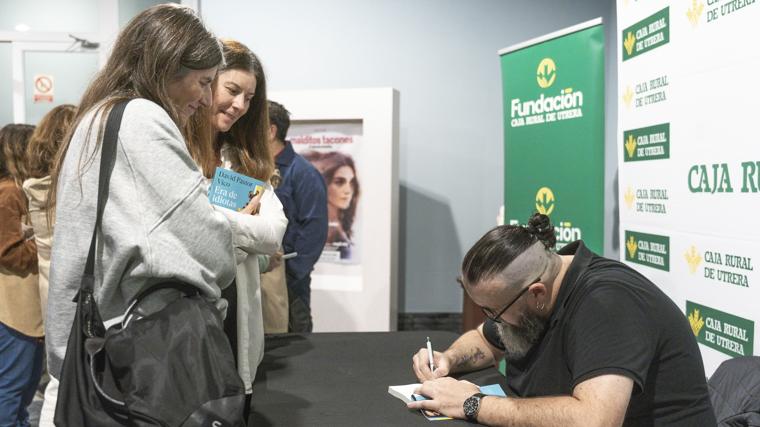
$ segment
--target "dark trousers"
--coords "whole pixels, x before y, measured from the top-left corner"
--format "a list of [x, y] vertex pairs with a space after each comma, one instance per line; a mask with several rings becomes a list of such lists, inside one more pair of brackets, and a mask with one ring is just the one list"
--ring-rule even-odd
[[44, 351], [44, 342], [40, 339], [26, 336], [0, 323], [0, 427], [24, 427], [29, 426], [29, 416], [27, 409], [33, 398], [42, 373], [42, 363]]
[[310, 306], [310, 287], [311, 277], [308, 276], [299, 280], [294, 280], [288, 276], [287, 279], [289, 307], [289, 321], [288, 328], [289, 332], [298, 333], [308, 333], [312, 332], [313, 328]]

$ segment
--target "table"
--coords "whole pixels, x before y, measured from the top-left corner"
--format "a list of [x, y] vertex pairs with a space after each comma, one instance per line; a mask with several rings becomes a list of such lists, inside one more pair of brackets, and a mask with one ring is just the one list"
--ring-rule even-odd
[[[413, 354], [425, 345], [425, 337], [429, 336], [434, 348], [440, 350], [447, 348], [459, 335], [450, 332], [432, 331], [406, 331], [382, 333], [329, 333], [273, 335], [266, 338], [264, 359], [259, 367], [253, 387], [252, 410], [249, 426], [406, 426], [421, 425], [430, 426], [430, 422], [417, 411], [406, 410], [404, 403], [387, 393], [388, 385], [399, 385], [417, 382], [411, 367]], [[495, 369], [487, 369], [461, 377], [480, 385], [499, 383], [506, 390], [503, 376]], [[445, 424], [468, 425], [465, 421], [453, 420]]]

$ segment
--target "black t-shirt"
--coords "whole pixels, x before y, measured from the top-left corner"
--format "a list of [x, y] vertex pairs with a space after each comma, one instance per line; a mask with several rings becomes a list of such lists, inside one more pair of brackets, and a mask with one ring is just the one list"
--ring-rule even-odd
[[[506, 378], [509, 394], [525, 397], [557, 395], [570, 395], [577, 384], [599, 375], [614, 374], [626, 376], [634, 381], [634, 388], [625, 419], [625, 426], [716, 426], [716, 422], [708, 394], [703, 364], [696, 340], [683, 313], [660, 289], [642, 275], [622, 263], [601, 257], [588, 250], [580, 240], [559, 250], [560, 255], [576, 254], [564, 277], [548, 327], [540, 342], [521, 360], [507, 363]], [[487, 319], [484, 325], [485, 338], [493, 345], [503, 348], [494, 323]]]

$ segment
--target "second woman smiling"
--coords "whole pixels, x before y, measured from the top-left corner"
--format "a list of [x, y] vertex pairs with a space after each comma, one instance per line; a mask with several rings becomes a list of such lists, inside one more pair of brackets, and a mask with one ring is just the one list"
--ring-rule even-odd
[[[230, 222], [238, 265], [234, 292], [231, 288], [223, 295], [231, 302], [227, 319], [234, 319], [233, 328], [226, 328], [237, 357], [238, 371], [246, 386], [249, 401], [257, 367], [263, 356], [264, 348], [264, 338], [261, 302], [259, 254], [272, 255], [278, 251], [287, 224], [282, 205], [268, 183], [274, 171], [274, 163], [267, 144], [269, 124], [267, 108], [266, 81], [260, 61], [244, 44], [233, 40], [222, 40], [225, 65], [220, 70], [214, 86], [213, 104], [207, 117], [215, 134], [213, 152], [196, 159], [207, 177], [212, 177], [216, 167], [220, 166], [257, 179], [267, 183], [265, 191], [257, 196], [240, 213], [221, 209]], [[203, 128], [204, 123], [195, 123], [196, 132]], [[197, 153], [209, 152], [198, 147]]]

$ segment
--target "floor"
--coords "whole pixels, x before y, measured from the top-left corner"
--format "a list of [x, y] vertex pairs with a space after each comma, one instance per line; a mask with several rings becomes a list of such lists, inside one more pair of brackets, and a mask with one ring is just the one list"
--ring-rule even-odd
[[32, 427], [37, 427], [39, 424], [39, 417], [43, 401], [42, 394], [43, 393], [37, 392], [32, 402], [28, 407], [28, 411], [30, 415], [30, 422]]

